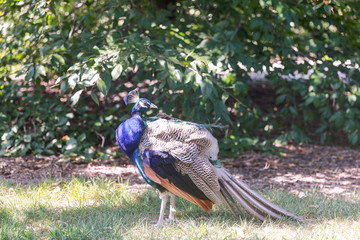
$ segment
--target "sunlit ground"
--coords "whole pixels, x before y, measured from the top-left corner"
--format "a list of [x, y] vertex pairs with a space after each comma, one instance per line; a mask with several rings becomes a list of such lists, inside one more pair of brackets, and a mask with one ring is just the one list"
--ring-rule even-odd
[[300, 197], [287, 191], [273, 189], [260, 192], [265, 196], [277, 204], [303, 217], [306, 221], [302, 224], [288, 220], [268, 220], [263, 223], [254, 219], [244, 212], [236, 219], [222, 206], [216, 206], [211, 214], [207, 214], [196, 206], [182, 199], [177, 199], [177, 217], [180, 223], [166, 225], [160, 228], [153, 227], [151, 222], [156, 221], [160, 205], [160, 201], [155, 191], [150, 189], [134, 190], [127, 184], [99, 178], [91, 179], [84, 177], [75, 177], [69, 180], [59, 179], [47, 179], [40, 184], [34, 184], [18, 185], [2, 180], [0, 184], [0, 239], [360, 239], [360, 194], [356, 193], [345, 195], [331, 196], [321, 193], [315, 189], [304, 196]]
[[289, 147], [287, 152], [281, 156], [259, 154], [250, 152], [242, 155], [237, 159], [225, 159], [226, 165], [236, 177], [243, 179], [267, 198], [286, 209], [304, 218], [305, 222], [300, 224], [289, 220], [274, 221], [268, 220], [263, 223], [255, 220], [244, 211], [235, 219], [224, 206], [215, 206], [211, 214], [207, 214], [196, 206], [177, 197], [177, 212], [178, 224], [170, 224], [160, 228], [154, 228], [151, 223], [157, 220], [160, 206], [160, 201], [156, 192], [146, 185], [139, 175], [135, 166], [129, 164], [128, 160], [116, 159], [110, 161], [74, 162], [56, 157], [45, 157], [41, 159], [33, 157], [0, 158], [0, 223], [0, 239], [302, 239], [360, 239], [360, 155], [359, 151], [336, 147], [300, 146], [295, 148]]

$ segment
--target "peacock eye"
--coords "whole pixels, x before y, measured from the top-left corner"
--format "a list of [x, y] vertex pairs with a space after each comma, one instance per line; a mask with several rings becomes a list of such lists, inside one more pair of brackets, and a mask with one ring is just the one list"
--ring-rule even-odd
[[141, 101], [138, 103], [140, 108], [149, 108], [150, 107], [150, 103], [146, 101]]

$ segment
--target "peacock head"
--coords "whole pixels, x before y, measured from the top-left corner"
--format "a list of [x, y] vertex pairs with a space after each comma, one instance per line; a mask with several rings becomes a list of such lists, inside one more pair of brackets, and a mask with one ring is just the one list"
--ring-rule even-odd
[[129, 92], [125, 100], [125, 104], [127, 105], [130, 103], [135, 103], [135, 105], [133, 106], [131, 114], [140, 113], [140, 114], [145, 111], [151, 108], [157, 108], [157, 106], [149, 101], [148, 99], [142, 98], [139, 97], [139, 89], [137, 88]]

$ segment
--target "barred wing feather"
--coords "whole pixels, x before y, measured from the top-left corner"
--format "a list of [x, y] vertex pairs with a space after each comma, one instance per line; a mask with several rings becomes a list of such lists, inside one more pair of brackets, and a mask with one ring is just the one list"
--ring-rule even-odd
[[219, 150], [217, 141], [208, 130], [200, 125], [176, 120], [172, 120], [159, 118], [159, 119], [146, 122], [147, 126], [140, 141], [139, 148], [145, 163], [145, 168], [148, 176], [165, 188], [176, 195], [184, 198], [200, 206], [206, 211], [210, 209], [213, 203], [218, 204], [225, 203], [234, 215], [239, 203], [249, 212], [259, 219], [263, 220], [268, 216], [275, 218], [279, 218], [283, 216], [302, 221], [300, 218], [265, 199], [240, 180], [234, 178], [224, 167], [218, 166], [214, 166], [213, 163], [218, 160], [218, 154]]

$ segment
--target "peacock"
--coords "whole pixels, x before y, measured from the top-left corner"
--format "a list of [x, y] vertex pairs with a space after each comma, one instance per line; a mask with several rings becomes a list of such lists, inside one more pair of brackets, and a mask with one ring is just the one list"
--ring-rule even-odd
[[[214, 204], [226, 204], [233, 215], [237, 216], [236, 212], [240, 210], [237, 202], [244, 207], [247, 211], [260, 220], [264, 220], [268, 217], [276, 219], [283, 217], [290, 218], [301, 222], [302, 219], [272, 203], [251, 189], [248, 185], [232, 176], [223, 166], [218, 158], [219, 149], [217, 139], [210, 133], [209, 128], [216, 126], [211, 124], [199, 124], [172, 118], [166, 115], [144, 118], [141, 114], [151, 108], [157, 108], [157, 106], [145, 98], [139, 98], [139, 89], [137, 88], [129, 92], [125, 100], [125, 104], [135, 103], [132, 109], [130, 118], [120, 124], [116, 130], [116, 140], [120, 147], [137, 167], [144, 180], [153, 187], [159, 190], [159, 196], [161, 200], [160, 214], [156, 226], [160, 226], [166, 222], [175, 221], [175, 196], [181, 197], [197, 205], [208, 213]], [[170, 195], [170, 210], [168, 219], [164, 219], [169, 193]]]

